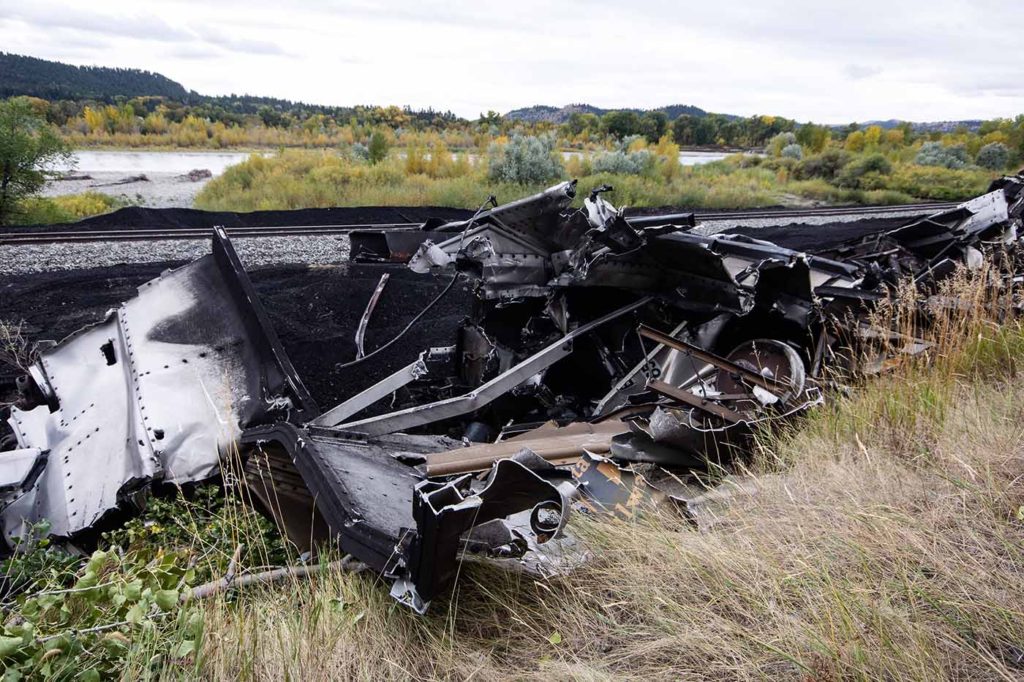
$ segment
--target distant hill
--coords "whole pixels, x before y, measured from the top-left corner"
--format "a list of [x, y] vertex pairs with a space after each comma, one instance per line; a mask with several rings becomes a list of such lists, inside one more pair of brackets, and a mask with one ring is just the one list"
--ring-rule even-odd
[[[273, 111], [282, 112], [321, 113], [341, 118], [355, 114], [366, 107], [344, 107], [315, 105], [269, 97], [238, 95], [204, 96], [161, 74], [137, 69], [71, 65], [22, 55], [0, 52], [0, 98], [23, 95], [33, 96], [49, 100], [97, 100], [109, 102], [119, 98], [158, 97], [193, 105], [200, 105], [238, 116]], [[696, 106], [678, 104], [647, 110], [638, 108], [608, 109], [581, 103], [559, 107], [540, 105], [516, 109], [505, 114], [506, 119], [531, 123], [540, 122], [565, 123], [573, 113], [587, 113], [602, 116], [610, 111], [631, 111], [640, 114], [650, 111], [663, 111], [670, 120], [686, 115], [702, 118], [710, 113]], [[961, 127], [975, 132], [983, 121], [977, 120], [912, 122], [913, 129], [920, 132], [951, 132]], [[453, 121], [459, 118], [450, 112], [440, 112], [432, 110], [413, 111], [406, 108], [406, 112], [418, 120], [433, 121]], [[878, 125], [886, 129], [901, 125], [901, 120], [892, 120], [860, 122], [860, 127]], [[728, 119], [741, 118], [733, 115], [717, 114]], [[829, 127], [838, 130], [847, 126], [834, 125]]]
[[[982, 120], [962, 120], [958, 121], [912, 122], [911, 123], [912, 128], [917, 132], [935, 132], [950, 133], [962, 127], [967, 130], [975, 133], [980, 127], [983, 122]], [[869, 121], [859, 124], [863, 128], [875, 125], [887, 130], [902, 125], [903, 121], [895, 119], [880, 121]]]
[[180, 84], [160, 74], [136, 69], [128, 69], [86, 66], [82, 67], [15, 54], [0, 53], [0, 97], [27, 95], [51, 100], [62, 99], [86, 99], [109, 100], [118, 97], [160, 96], [181, 101], [188, 98], [189, 92]]
[[671, 121], [682, 115], [701, 117], [708, 115], [706, 111], [695, 106], [676, 104], [649, 110], [634, 108], [610, 109], [601, 108], [586, 104], [571, 104], [559, 108], [546, 105], [538, 105], [524, 108], [516, 109], [505, 114], [506, 119], [531, 123], [544, 122], [559, 124], [565, 123], [573, 113], [593, 114], [601, 116], [610, 111], [632, 111], [639, 114], [649, 111], [657, 111], [664, 112]]

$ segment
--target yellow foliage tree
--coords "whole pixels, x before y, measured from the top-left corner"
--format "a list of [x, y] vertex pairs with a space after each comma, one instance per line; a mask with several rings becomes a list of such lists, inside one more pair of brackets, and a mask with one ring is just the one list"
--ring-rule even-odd
[[844, 146], [847, 151], [854, 153], [859, 153], [863, 151], [865, 147], [865, 136], [864, 132], [858, 130], [850, 133], [847, 137]]

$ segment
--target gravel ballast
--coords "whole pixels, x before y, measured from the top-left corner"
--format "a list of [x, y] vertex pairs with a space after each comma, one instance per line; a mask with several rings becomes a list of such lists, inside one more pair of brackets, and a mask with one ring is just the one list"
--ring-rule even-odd
[[[0, 274], [4, 275], [73, 270], [100, 267], [115, 267], [119, 265], [169, 262], [182, 263], [191, 261], [210, 253], [210, 239], [187, 240], [127, 241], [42, 244], [7, 246], [0, 248]], [[332, 236], [315, 236], [236, 238], [232, 242], [244, 265], [251, 267], [281, 264], [327, 265], [346, 262], [349, 254], [349, 241], [346, 235]]]
[[[210, 243], [208, 239], [198, 240], [167, 240], [120, 242], [95, 242], [5, 246], [0, 251], [0, 274], [21, 274], [158, 262], [188, 262], [209, 253]], [[250, 267], [287, 264], [328, 265], [346, 262], [349, 251], [349, 239], [343, 235], [315, 236], [237, 238], [232, 241], [244, 264]], [[890, 227], [916, 218], [906, 212], [895, 211], [874, 214], [867, 220], [862, 214], [801, 217], [797, 225], [792, 217], [707, 220], [695, 229], [696, 233], [710, 235], [730, 231], [755, 236], [764, 228], [766, 239], [777, 239], [782, 246], [786, 240], [777, 237], [790, 229], [807, 233], [809, 228], [821, 227], [823, 238], [828, 230], [844, 234], [858, 224], [877, 224], [881, 227]], [[792, 248], [806, 248], [794, 244]], [[801, 243], [808, 241], [805, 234]]]

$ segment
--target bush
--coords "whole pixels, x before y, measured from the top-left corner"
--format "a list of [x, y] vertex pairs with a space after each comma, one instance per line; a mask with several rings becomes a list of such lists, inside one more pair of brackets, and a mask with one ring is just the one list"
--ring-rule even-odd
[[839, 173], [834, 181], [837, 186], [845, 188], [871, 190], [882, 189], [886, 187], [885, 176], [892, 174], [892, 165], [883, 155], [875, 153], [865, 156], [847, 164]]
[[819, 178], [829, 181], [833, 180], [844, 166], [850, 162], [851, 155], [843, 150], [835, 149], [829, 149], [819, 154], [812, 155], [800, 162], [794, 170], [794, 177], [798, 180], [805, 180]]
[[790, 174], [796, 167], [799, 160], [789, 157], [767, 157], [759, 167], [772, 171], [778, 171], [783, 170]]
[[803, 148], [798, 143], [794, 143], [788, 145], [781, 150], [781, 156], [784, 158], [789, 158], [799, 160], [803, 158]]
[[642, 149], [636, 151], [628, 152], [620, 150], [609, 152], [604, 152], [595, 156], [592, 162], [592, 168], [594, 173], [610, 173], [632, 175], [641, 175], [653, 164], [653, 156], [649, 150]]
[[53, 197], [34, 197], [26, 199], [19, 203], [13, 216], [14, 224], [31, 225], [50, 225], [71, 222], [108, 212], [126, 205], [128, 201], [97, 192], [86, 192], [86, 193]]
[[969, 164], [969, 158], [963, 145], [945, 146], [940, 142], [925, 142], [916, 156], [915, 163], [921, 166], [936, 166], [951, 169], [963, 168]]
[[488, 150], [489, 180], [497, 182], [510, 182], [524, 185], [550, 181], [563, 176], [564, 169], [556, 148], [556, 141], [554, 135], [526, 136], [516, 134], [509, 143], [503, 146], [491, 144]]
[[361, 142], [355, 142], [351, 147], [351, 152], [353, 157], [365, 161], [369, 159], [369, 148]]
[[986, 171], [962, 169], [958, 170], [940, 167], [907, 165], [898, 167], [889, 179], [888, 188], [919, 198], [941, 200], [964, 200], [981, 194], [985, 192], [991, 180], [991, 175]]
[[783, 132], [774, 136], [769, 142], [767, 146], [767, 151], [770, 156], [777, 157], [781, 155], [783, 149], [790, 145], [797, 143], [796, 135], [791, 132]]
[[1000, 142], [992, 142], [981, 147], [976, 157], [976, 164], [981, 167], [991, 170], [1001, 170], [1005, 168], [1009, 162], [1010, 152], [1009, 148], [1004, 144]]

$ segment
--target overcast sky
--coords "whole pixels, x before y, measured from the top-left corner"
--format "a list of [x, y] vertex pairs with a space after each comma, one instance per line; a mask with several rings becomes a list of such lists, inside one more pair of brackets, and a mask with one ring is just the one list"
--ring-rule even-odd
[[467, 117], [530, 105], [584, 102], [607, 108], [692, 104], [711, 111], [748, 115], [765, 113], [829, 123], [895, 118], [924, 121], [1011, 116], [1024, 112], [1024, 63], [1021, 58], [1024, 6], [1021, 0], [749, 0], [687, 2], [682, 0], [530, 0], [430, 2], [426, 0], [0, 0], [0, 50], [72, 63], [140, 68], [159, 72], [202, 94], [249, 93], [334, 105], [393, 104], [453, 111]]

